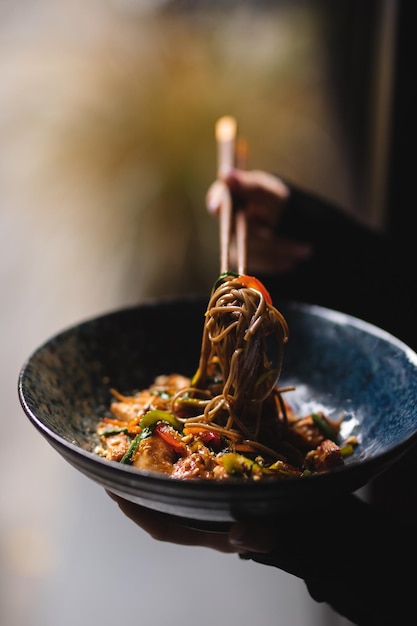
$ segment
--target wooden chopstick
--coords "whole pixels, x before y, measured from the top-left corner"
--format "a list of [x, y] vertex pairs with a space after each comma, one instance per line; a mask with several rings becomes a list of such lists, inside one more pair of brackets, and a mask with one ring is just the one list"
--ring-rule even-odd
[[237, 209], [234, 217], [230, 191], [223, 179], [233, 167], [235, 162], [238, 167], [242, 169], [246, 167], [248, 149], [247, 143], [243, 138], [239, 138], [236, 143], [236, 133], [237, 127], [236, 120], [230, 116], [224, 116], [217, 121], [215, 131], [218, 155], [217, 182], [219, 186], [220, 202], [220, 274], [230, 271], [230, 251], [232, 235], [232, 226], [234, 222], [237, 259], [237, 271], [240, 275], [246, 273], [247, 253], [247, 230], [246, 215], [244, 209]]
[[246, 253], [247, 239], [247, 229], [246, 216], [244, 210], [239, 210], [235, 216], [235, 234], [236, 238], [237, 260], [237, 271], [240, 276], [246, 274], [246, 265], [247, 257]]
[[[239, 275], [243, 275], [246, 274], [247, 257], [247, 226], [246, 213], [243, 208], [237, 208], [235, 215], [235, 231], [236, 239], [237, 261], [237, 270]], [[247, 165], [248, 151], [248, 145], [246, 139], [242, 138], [238, 138], [236, 146], [236, 166], [241, 169], [245, 169]]]
[[223, 116], [216, 122], [215, 129], [215, 133], [217, 145], [217, 175], [219, 179], [221, 179], [228, 174], [233, 167], [235, 162], [235, 145], [237, 130], [237, 124], [235, 118], [231, 116]]
[[232, 204], [230, 192], [226, 184], [223, 179], [234, 166], [235, 158], [235, 145], [237, 125], [234, 117], [230, 116], [223, 116], [216, 122], [215, 129], [215, 133], [217, 145], [217, 177], [220, 188], [220, 273], [222, 274], [230, 270], [230, 248], [232, 224]]
[[232, 214], [232, 205], [231, 196], [226, 184], [222, 183], [222, 190], [220, 208], [220, 273], [223, 274], [230, 270], [230, 246], [231, 236]]

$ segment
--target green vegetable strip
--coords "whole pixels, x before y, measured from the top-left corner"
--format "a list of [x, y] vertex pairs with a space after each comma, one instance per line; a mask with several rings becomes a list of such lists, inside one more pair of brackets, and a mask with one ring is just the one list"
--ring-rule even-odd
[[354, 450], [353, 446], [349, 444], [343, 445], [340, 449], [341, 456], [345, 458], [346, 457], [350, 456], [353, 454]]
[[167, 411], [155, 409], [147, 412], [142, 418], [139, 425], [142, 429], [151, 426], [155, 426], [157, 422], [163, 421], [169, 424], [179, 431], [182, 427], [181, 423], [170, 413]]
[[143, 431], [135, 436], [126, 452], [123, 456], [120, 462], [126, 464], [131, 464], [133, 455], [139, 445], [141, 440], [144, 438], [143, 433]]
[[326, 420], [324, 419], [319, 415], [315, 413], [312, 413], [311, 416], [313, 420], [315, 423], [327, 437], [333, 441], [337, 440], [336, 439], [335, 434], [333, 430]]

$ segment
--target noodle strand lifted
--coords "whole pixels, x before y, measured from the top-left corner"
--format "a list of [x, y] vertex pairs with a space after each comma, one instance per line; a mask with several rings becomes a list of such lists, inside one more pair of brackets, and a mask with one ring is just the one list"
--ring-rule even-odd
[[[262, 404], [271, 394], [276, 385], [281, 370], [283, 355], [283, 347], [288, 339], [288, 327], [285, 319], [279, 311], [267, 302], [262, 291], [246, 286], [241, 276], [226, 274], [217, 284], [213, 290], [206, 312], [199, 366], [191, 385], [197, 389], [214, 388], [216, 377], [222, 381], [220, 393], [213, 398], [214, 409], [210, 419], [229, 429], [232, 425], [242, 432], [242, 436], [256, 438], [260, 428], [259, 420], [262, 414]], [[276, 351], [274, 364], [267, 355], [267, 346], [275, 337], [276, 343]]]
[[301, 418], [295, 415], [281, 395], [293, 387], [279, 389], [277, 384], [281, 371], [285, 344], [288, 339], [288, 325], [282, 313], [275, 308], [265, 287], [254, 277], [226, 272], [219, 279], [213, 288], [205, 313], [198, 368], [192, 380], [178, 374], [160, 375], [150, 387], [132, 396], [126, 396], [114, 391], [116, 401], [111, 404], [112, 418], [103, 418], [98, 425], [97, 433], [100, 443], [95, 450], [104, 457], [143, 469], [161, 472], [176, 478], [224, 479], [234, 476], [255, 479], [301, 477], [342, 464], [344, 457], [352, 453], [357, 442], [352, 438], [341, 447], [336, 443], [341, 423], [329, 421], [323, 413], [315, 413]]

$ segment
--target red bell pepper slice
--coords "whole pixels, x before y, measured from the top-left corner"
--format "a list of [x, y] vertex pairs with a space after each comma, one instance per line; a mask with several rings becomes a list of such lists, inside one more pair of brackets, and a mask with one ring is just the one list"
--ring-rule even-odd
[[215, 450], [221, 450], [224, 446], [224, 444], [221, 437], [218, 433], [213, 431], [208, 430], [199, 433], [198, 437], [204, 444], [209, 446]]
[[272, 305], [272, 299], [270, 294], [263, 284], [260, 280], [253, 276], [245, 275], [239, 275], [238, 280], [246, 287], [251, 288], [261, 293], [268, 304]]
[[272, 305], [272, 299], [270, 294], [266, 288], [260, 280], [253, 276], [247, 275], [240, 275], [235, 272], [231, 271], [227, 271], [220, 275], [215, 284], [213, 289], [217, 289], [228, 277], [232, 277], [236, 278], [241, 282], [243, 286], [253, 289], [261, 293], [268, 304]]
[[179, 454], [184, 454], [186, 450], [184, 443], [180, 440], [176, 434], [176, 431], [168, 424], [163, 422], [159, 422], [155, 427], [153, 432], [155, 433], [162, 439], [167, 443]]

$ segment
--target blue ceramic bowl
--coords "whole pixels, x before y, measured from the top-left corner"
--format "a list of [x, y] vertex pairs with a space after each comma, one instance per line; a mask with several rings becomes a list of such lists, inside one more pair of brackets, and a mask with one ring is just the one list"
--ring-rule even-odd
[[280, 385], [295, 385], [297, 390], [286, 396], [300, 413], [321, 408], [331, 417], [344, 416], [344, 432], [356, 435], [361, 443], [345, 465], [325, 474], [290, 480], [269, 482], [177, 480], [105, 460], [94, 453], [96, 423], [108, 408], [111, 399], [110, 386], [126, 393], [148, 386], [156, 375], [174, 372], [192, 376], [198, 363], [207, 297], [195, 297], [152, 301], [83, 322], [53, 337], [31, 355], [20, 371], [18, 387], [19, 398], [24, 411], [32, 423], [54, 448], [73, 466], [103, 487], [131, 501], [156, 510], [199, 522], [223, 522], [281, 514], [285, 510], [357, 490], [400, 458], [417, 440], [417, 354], [397, 339], [375, 327], [350, 316], [321, 307], [292, 302], [276, 303], [287, 319], [291, 337], [285, 349]]

